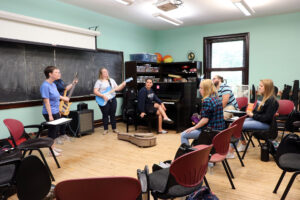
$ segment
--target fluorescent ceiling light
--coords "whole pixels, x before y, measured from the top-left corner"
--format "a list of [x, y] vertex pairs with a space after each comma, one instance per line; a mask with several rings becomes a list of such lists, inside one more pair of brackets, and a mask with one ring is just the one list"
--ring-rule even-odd
[[114, 0], [125, 5], [131, 5], [134, 1], [135, 0]]
[[157, 13], [153, 14], [153, 16], [158, 18], [162, 20], [172, 24], [178, 26], [182, 24], [183, 24], [183, 22], [177, 19], [173, 18], [172, 18], [161, 13]]
[[250, 16], [256, 12], [250, 7], [249, 6], [244, 0], [232, 0], [232, 3], [241, 10], [244, 14], [244, 15], [249, 16]]

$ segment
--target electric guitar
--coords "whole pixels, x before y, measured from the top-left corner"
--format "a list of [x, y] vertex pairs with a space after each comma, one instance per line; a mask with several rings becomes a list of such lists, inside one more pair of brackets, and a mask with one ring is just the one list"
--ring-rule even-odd
[[[61, 99], [59, 107], [59, 111], [61, 115], [68, 116], [70, 112], [70, 107], [72, 103], [70, 102], [66, 102], [62, 100]], [[69, 100], [75, 88], [75, 86], [78, 83], [73, 84], [72, 86], [68, 95]], [[74, 81], [74, 80], [78, 80], [77, 74], [78, 75], [76, 71], [72, 84]], [[62, 96], [66, 97], [67, 93], [67, 91], [65, 88], [64, 95]]]
[[[111, 94], [114, 92], [115, 92], [116, 89], [112, 89], [110, 86], [104, 91], [100, 93], [104, 95], [108, 98], [108, 101], [109, 100], [113, 98], [115, 96]], [[107, 101], [105, 101], [102, 97], [96, 96], [96, 102], [101, 106], [105, 106], [107, 103]], [[133, 78], [131, 77], [129, 78], [128, 78], [124, 81], [127, 83], [133, 80]]]

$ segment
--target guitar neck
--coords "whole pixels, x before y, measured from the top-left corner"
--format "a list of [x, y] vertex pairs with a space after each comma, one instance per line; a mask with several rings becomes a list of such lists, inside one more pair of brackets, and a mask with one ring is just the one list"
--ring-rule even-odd
[[75, 85], [73, 85], [68, 95], [68, 99], [69, 98], [71, 97], [73, 92], [75, 88]]

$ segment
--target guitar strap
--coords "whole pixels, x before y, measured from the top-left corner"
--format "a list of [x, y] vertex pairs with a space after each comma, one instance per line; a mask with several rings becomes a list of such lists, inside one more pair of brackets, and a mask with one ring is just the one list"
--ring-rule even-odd
[[[113, 89], [112, 86], [110, 78], [109, 77], [108, 81], [111, 88]], [[113, 99], [109, 100], [111, 103], [112, 100]]]

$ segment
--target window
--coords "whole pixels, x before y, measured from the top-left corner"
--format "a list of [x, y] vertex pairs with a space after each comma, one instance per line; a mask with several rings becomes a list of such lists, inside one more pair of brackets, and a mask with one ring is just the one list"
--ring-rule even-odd
[[204, 72], [206, 78], [211, 78], [216, 75], [222, 75], [228, 84], [229, 85], [248, 85], [249, 58], [249, 33], [242, 33], [240, 34], [235, 34], [218, 36], [208, 37], [204, 37]]

